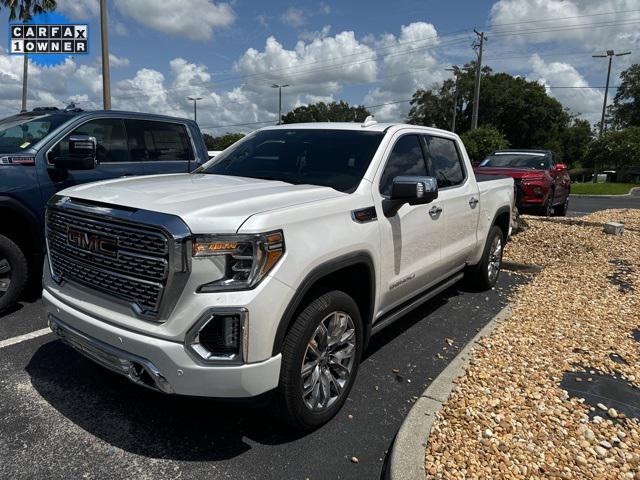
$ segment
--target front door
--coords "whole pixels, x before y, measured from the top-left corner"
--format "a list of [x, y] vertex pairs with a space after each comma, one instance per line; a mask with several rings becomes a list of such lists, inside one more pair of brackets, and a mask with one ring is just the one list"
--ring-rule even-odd
[[[51, 148], [39, 164], [39, 174], [41, 186], [42, 200], [45, 202], [58, 191], [71, 186], [79, 184], [122, 177], [141, 175], [145, 174], [143, 162], [131, 161], [127, 145], [127, 139], [123, 120], [115, 118], [101, 118], [88, 121], [76, 127]], [[97, 144], [97, 164], [95, 168], [90, 170], [73, 170], [63, 171], [54, 167], [46, 159], [68, 154], [69, 137], [75, 134], [85, 134], [96, 138]]]
[[428, 176], [423, 146], [418, 134], [399, 134], [391, 142], [383, 169], [376, 176], [374, 194], [381, 234], [380, 278], [381, 282], [379, 315], [409, 299], [420, 291], [425, 290], [437, 280], [440, 263], [441, 236], [443, 224], [439, 216], [428, 214], [433, 204], [421, 205], [403, 205], [396, 214], [388, 218], [382, 213], [382, 201], [390, 195], [392, 182], [395, 177], [408, 175]]

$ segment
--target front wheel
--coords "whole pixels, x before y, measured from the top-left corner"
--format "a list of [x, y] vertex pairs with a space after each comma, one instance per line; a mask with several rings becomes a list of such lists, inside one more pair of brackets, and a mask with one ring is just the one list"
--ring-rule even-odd
[[339, 411], [346, 400], [357, 373], [363, 349], [363, 327], [358, 307], [354, 300], [343, 291], [330, 291], [312, 300], [298, 316], [286, 337], [283, 348], [279, 390], [279, 399], [287, 421], [295, 427], [307, 430], [316, 428], [330, 420]]
[[566, 216], [568, 210], [569, 204], [569, 195], [567, 195], [562, 205], [554, 208], [554, 215], [561, 216]]
[[466, 273], [467, 279], [470, 284], [473, 288], [481, 291], [491, 289], [497, 281], [501, 268], [504, 245], [504, 236], [501, 228], [494, 225], [490, 230], [480, 263], [477, 265], [469, 268]]
[[0, 234], [0, 311], [14, 303], [26, 285], [28, 274], [28, 267], [26, 259], [21, 249], [10, 239]]

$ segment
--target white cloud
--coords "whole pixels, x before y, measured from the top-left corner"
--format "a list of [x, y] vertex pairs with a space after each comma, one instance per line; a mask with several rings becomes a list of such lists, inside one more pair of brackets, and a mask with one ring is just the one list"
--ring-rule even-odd
[[[507, 42], [517, 40], [524, 43], [537, 44], [554, 41], [577, 43], [592, 49], [614, 48], [625, 48], [640, 43], [640, 35], [637, 24], [623, 23], [638, 17], [638, 13], [628, 12], [640, 8], [639, 0], [499, 0], [491, 7], [490, 16], [495, 40]], [[505, 37], [495, 36], [497, 32], [513, 32], [517, 34]], [[538, 29], [535, 33], [530, 31]]]
[[127, 67], [130, 65], [130, 61], [128, 58], [124, 57], [120, 57], [112, 53], [109, 54], [110, 65], [111, 67], [116, 68]]
[[[546, 86], [548, 93], [558, 99], [564, 107], [569, 108], [572, 113], [581, 115], [592, 123], [599, 121], [603, 99], [603, 93], [599, 90], [591, 87], [582, 75], [571, 65], [567, 63], [557, 62], [546, 63], [535, 53], [530, 59], [531, 71], [527, 76], [530, 80], [535, 80]], [[580, 88], [549, 88], [551, 86], [578, 87]]]
[[[402, 27], [399, 36], [387, 34], [377, 39], [371, 39], [377, 47], [384, 48], [384, 57], [380, 64], [380, 84], [369, 91], [364, 100], [365, 105], [376, 105], [410, 98], [417, 89], [429, 89], [446, 77], [444, 66], [428, 47], [438, 45], [439, 41], [435, 27], [431, 24], [423, 22], [416, 22]], [[392, 121], [403, 121], [409, 109], [409, 102], [401, 102], [374, 109], [373, 112], [379, 120]]]
[[98, 0], [59, 0], [57, 3], [57, 10], [67, 15], [75, 20], [83, 20], [92, 17], [98, 16], [100, 11]]
[[331, 25], [324, 25], [321, 30], [317, 31], [305, 31], [301, 32], [298, 36], [300, 40], [311, 42], [317, 39], [322, 39], [328, 36], [331, 30]]
[[281, 16], [282, 22], [289, 26], [296, 27], [300, 27], [306, 23], [307, 19], [306, 13], [303, 9], [295, 7], [290, 7], [285, 10]]
[[123, 15], [130, 17], [149, 27], [171, 35], [180, 36], [198, 40], [211, 38], [214, 29], [230, 26], [236, 17], [229, 3], [215, 3], [209, 0], [116, 0], [116, 6]]
[[308, 43], [300, 40], [292, 50], [285, 49], [274, 37], [268, 37], [263, 52], [250, 47], [235, 64], [235, 69], [244, 77], [245, 87], [248, 91], [273, 97], [267, 94], [272, 83], [287, 83], [291, 85], [287, 90], [285, 108], [294, 105], [300, 95], [327, 96], [337, 94], [345, 84], [369, 83], [375, 80], [377, 72], [375, 53], [370, 47], [357, 40], [354, 33], [345, 31], [330, 37], [318, 38]]

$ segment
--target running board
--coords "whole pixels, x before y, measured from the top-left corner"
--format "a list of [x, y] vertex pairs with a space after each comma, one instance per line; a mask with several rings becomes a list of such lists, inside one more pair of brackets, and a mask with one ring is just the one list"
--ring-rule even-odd
[[384, 317], [375, 323], [372, 328], [372, 334], [378, 333], [378, 332], [396, 321], [412, 310], [418, 307], [442, 292], [456, 283], [464, 277], [464, 273], [460, 272], [441, 283], [400, 307], [400, 308]]

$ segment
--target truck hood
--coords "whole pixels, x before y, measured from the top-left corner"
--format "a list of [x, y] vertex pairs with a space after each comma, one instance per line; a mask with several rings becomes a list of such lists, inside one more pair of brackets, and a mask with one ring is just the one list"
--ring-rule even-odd
[[527, 179], [541, 178], [545, 176], [546, 170], [505, 167], [477, 167], [473, 170], [478, 174], [485, 175], [499, 175], [508, 176], [517, 179], [522, 179], [529, 178]]
[[175, 174], [173, 175], [159, 175], [111, 180], [76, 186], [63, 190], [59, 195], [113, 205], [143, 209], [176, 215], [182, 218], [194, 233], [234, 233], [249, 216], [262, 212], [347, 195], [331, 188], [311, 185], [295, 185], [284, 182], [240, 177], [205, 174]]

